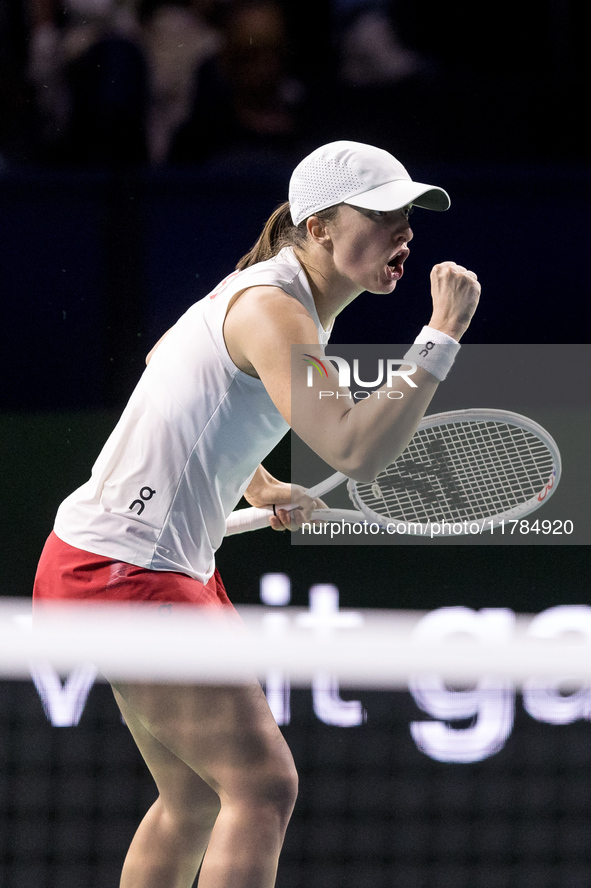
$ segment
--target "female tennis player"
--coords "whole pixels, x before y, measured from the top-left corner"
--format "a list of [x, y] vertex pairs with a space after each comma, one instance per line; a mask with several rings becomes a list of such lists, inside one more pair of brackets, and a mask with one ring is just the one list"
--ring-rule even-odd
[[[226, 518], [243, 494], [252, 505], [274, 508], [268, 523], [276, 530], [298, 527], [319, 504], [300, 487], [274, 479], [260, 463], [292, 425], [297, 433], [330, 465], [359, 480], [370, 479], [404, 450], [439, 383], [447, 373], [477, 305], [480, 288], [475, 274], [450, 261], [436, 266], [431, 275], [433, 314], [407, 357], [418, 366], [401, 400], [372, 397], [353, 406], [347, 397], [315, 400], [306, 384], [306, 372], [292, 374], [292, 354], [322, 356], [335, 317], [364, 290], [385, 296], [380, 325], [391, 325], [391, 296], [402, 276], [412, 234], [407, 216], [411, 205], [445, 211], [450, 201], [443, 189], [412, 181], [404, 167], [386, 151], [359, 143], [335, 142], [318, 148], [294, 169], [288, 201], [271, 216], [255, 246], [220, 285], [188, 310], [148, 355], [147, 367], [93, 469], [91, 479], [62, 503], [39, 564], [34, 593], [35, 603], [56, 600], [147, 602], [168, 609], [178, 603], [232, 609], [213, 560], [224, 535]], [[199, 870], [199, 888], [272, 888], [286, 827], [295, 802], [297, 777], [293, 761], [258, 683], [246, 681], [241, 687], [166, 686], [115, 682], [113, 693], [160, 793], [136, 832], [122, 869], [121, 888], [190, 888]], [[306, 408], [292, 420], [292, 398], [301, 399]], [[326, 388], [339, 388], [336, 373], [330, 366]]]

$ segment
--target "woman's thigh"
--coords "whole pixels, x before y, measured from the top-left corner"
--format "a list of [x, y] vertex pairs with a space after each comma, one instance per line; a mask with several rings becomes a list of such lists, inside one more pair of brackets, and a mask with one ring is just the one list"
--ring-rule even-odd
[[270, 710], [260, 684], [254, 682], [240, 686], [204, 686], [118, 683], [114, 685], [116, 696], [123, 701], [122, 712], [130, 711], [149, 737], [153, 738], [193, 771], [219, 795], [251, 796], [257, 792], [279, 796], [295, 787], [296, 777], [292, 756]]
[[217, 793], [188, 765], [152, 735], [145, 727], [117, 690], [113, 688], [115, 698], [125, 720], [127, 726], [156, 784], [160, 796], [167, 810], [182, 817], [192, 820], [203, 820], [203, 825], [212, 826], [219, 811], [220, 803]]

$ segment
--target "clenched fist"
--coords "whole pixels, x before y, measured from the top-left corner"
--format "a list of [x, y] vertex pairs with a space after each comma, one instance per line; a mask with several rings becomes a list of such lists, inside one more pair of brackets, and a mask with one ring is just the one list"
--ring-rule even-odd
[[434, 266], [430, 274], [433, 305], [433, 314], [428, 325], [449, 335], [458, 341], [467, 329], [474, 314], [479, 301], [481, 288], [475, 273], [451, 261], [447, 261]]

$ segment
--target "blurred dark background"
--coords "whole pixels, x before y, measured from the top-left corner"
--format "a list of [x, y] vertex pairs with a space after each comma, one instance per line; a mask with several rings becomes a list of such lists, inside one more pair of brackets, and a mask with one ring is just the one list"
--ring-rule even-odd
[[476, 269], [484, 285], [484, 300], [466, 340], [474, 342], [585, 342], [588, 285], [585, 267], [587, 208], [591, 191], [591, 160], [584, 112], [589, 103], [590, 74], [583, 43], [582, 4], [565, 0], [497, 6], [373, 0], [283, 0], [3, 0], [0, 11], [0, 244], [4, 335], [1, 407], [12, 410], [122, 406], [153, 343], [184, 310], [218, 282], [253, 243], [271, 210], [286, 197], [289, 174], [300, 157], [327, 140], [350, 138], [376, 143], [399, 156], [417, 179], [444, 186], [452, 194], [452, 209], [446, 216], [418, 211], [413, 218], [413, 255], [390, 312], [379, 297], [365, 296], [336, 323], [337, 342], [412, 340], [429, 313], [428, 273], [434, 262], [449, 258]]
[[[3, 318], [0, 381], [1, 532], [6, 558], [1, 595], [29, 596], [38, 556], [60, 500], [82, 482], [143, 368], [146, 352], [178, 316], [226, 275], [253, 242], [273, 208], [286, 198], [290, 171], [302, 156], [327, 140], [350, 138], [373, 143], [396, 153], [416, 179], [448, 188], [453, 208], [445, 215], [416, 211], [411, 259], [392, 305], [365, 293], [336, 324], [334, 339], [340, 342], [410, 342], [429, 315], [428, 272], [435, 262], [450, 258], [476, 270], [483, 284], [483, 300], [466, 342], [588, 342], [588, 211], [591, 183], [588, 125], [590, 78], [583, 3], [567, 0], [493, 4], [344, 0], [251, 0], [128, 0], [0, 0], [0, 294]], [[296, 704], [289, 737], [305, 780], [280, 885], [428, 888], [581, 888], [591, 882], [588, 725], [544, 726], [521, 715], [504, 752], [474, 766], [434, 763], [409, 744], [410, 703], [376, 700], [366, 725], [348, 730], [312, 723], [307, 703]], [[0, 884], [1, 888], [115, 887], [126, 844], [154, 791], [104, 687], [93, 690], [80, 727], [49, 726], [33, 686], [5, 685], [0, 687]], [[337, 583], [343, 606], [431, 608], [458, 604], [536, 612], [556, 604], [585, 603], [589, 561], [587, 547], [380, 549], [292, 549], [288, 539], [268, 532], [253, 545], [245, 538], [227, 542], [218, 561], [236, 603], [258, 602], [258, 578], [263, 571], [287, 571], [293, 579], [293, 603], [305, 605], [310, 583]], [[289, 476], [289, 447], [285, 442], [268, 461], [271, 472]]]

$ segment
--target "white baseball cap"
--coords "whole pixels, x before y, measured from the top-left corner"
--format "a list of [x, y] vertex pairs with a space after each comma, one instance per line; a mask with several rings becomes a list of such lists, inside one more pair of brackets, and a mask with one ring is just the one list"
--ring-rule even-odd
[[387, 151], [373, 146], [351, 141], [336, 141], [320, 147], [303, 159], [294, 170], [290, 180], [289, 191], [290, 212], [295, 226], [316, 212], [341, 203], [346, 203], [359, 208], [381, 211], [392, 211], [413, 204], [420, 207], [440, 211], [448, 210], [450, 203], [449, 194], [442, 188], [412, 181], [407, 171], [401, 163]]

